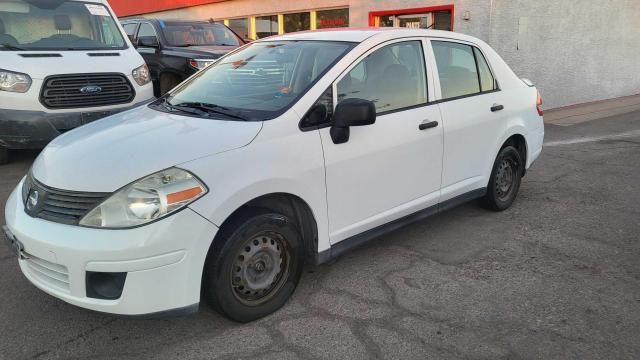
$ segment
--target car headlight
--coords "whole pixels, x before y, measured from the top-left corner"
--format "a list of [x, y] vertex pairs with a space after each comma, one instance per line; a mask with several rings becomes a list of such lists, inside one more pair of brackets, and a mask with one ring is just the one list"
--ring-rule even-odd
[[99, 228], [126, 228], [138, 226], [160, 219], [182, 209], [208, 192], [208, 188], [192, 174], [184, 170], [176, 168], [170, 168], [145, 177], [119, 190], [102, 203], [92, 210], [80, 221], [80, 225]]
[[198, 70], [202, 70], [203, 69], [214, 62], [215, 62], [215, 59], [189, 59], [189, 65]]
[[132, 75], [135, 81], [141, 86], [148, 84], [151, 80], [151, 77], [150, 72], [147, 65], [143, 63], [143, 65], [137, 68], [132, 71]]
[[28, 91], [32, 83], [32, 80], [29, 75], [0, 69], [0, 91], [6, 91], [11, 92], [24, 93]]

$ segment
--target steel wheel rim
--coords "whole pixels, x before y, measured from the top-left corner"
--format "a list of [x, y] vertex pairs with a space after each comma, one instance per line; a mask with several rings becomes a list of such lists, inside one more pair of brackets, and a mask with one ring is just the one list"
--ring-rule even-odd
[[230, 274], [233, 293], [237, 300], [248, 306], [257, 306], [269, 301], [277, 293], [287, 280], [289, 274], [290, 252], [286, 239], [282, 234], [271, 231], [265, 231], [250, 237], [243, 245], [235, 257]]
[[506, 201], [510, 196], [515, 186], [515, 182], [517, 177], [518, 166], [514, 160], [509, 158], [507, 158], [502, 160], [498, 166], [496, 174], [495, 187], [495, 191], [498, 198], [502, 201]]

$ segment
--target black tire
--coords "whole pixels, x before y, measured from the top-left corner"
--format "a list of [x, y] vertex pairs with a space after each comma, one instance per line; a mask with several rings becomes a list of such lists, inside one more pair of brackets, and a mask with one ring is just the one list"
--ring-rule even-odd
[[179, 78], [176, 76], [172, 74], [163, 74], [160, 78], [160, 83], [159, 88], [160, 92], [159, 96], [161, 96], [165, 94], [171, 90], [175, 87], [181, 82]]
[[9, 161], [9, 153], [8, 149], [4, 148], [5, 147], [0, 147], [0, 165], [7, 164]]
[[483, 199], [483, 204], [490, 209], [497, 211], [502, 211], [508, 209], [513, 203], [518, 193], [524, 169], [524, 164], [521, 156], [518, 150], [512, 146], [505, 146], [499, 153], [494, 163], [487, 189], [486, 195]]
[[269, 211], [256, 210], [252, 215], [241, 218], [232, 225], [228, 235], [224, 234], [215, 241], [225, 241], [220, 251], [213, 247], [206, 262], [203, 285], [204, 291], [203, 295], [208, 303], [230, 319], [240, 322], [249, 322], [273, 313], [284, 305], [295, 290], [303, 270], [304, 252], [302, 236], [295, 225], [287, 216]]

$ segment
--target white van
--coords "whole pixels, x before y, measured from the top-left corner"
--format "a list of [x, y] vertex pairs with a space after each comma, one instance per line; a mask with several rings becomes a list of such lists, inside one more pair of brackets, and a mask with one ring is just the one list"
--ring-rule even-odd
[[153, 91], [149, 72], [142, 58], [132, 45], [113, 13], [106, 0], [77, 1], [73, 0], [2, 0], [0, 4], [0, 164], [8, 161], [8, 149], [42, 148], [51, 140], [62, 133], [92, 121], [139, 105], [153, 98]]

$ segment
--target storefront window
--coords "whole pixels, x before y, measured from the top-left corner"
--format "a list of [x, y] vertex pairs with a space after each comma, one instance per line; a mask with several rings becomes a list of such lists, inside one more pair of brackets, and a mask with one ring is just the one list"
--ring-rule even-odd
[[303, 13], [299, 13], [285, 14], [283, 15], [284, 23], [284, 32], [287, 33], [299, 31], [310, 30], [310, 12], [305, 12]]
[[380, 16], [379, 21], [379, 26], [382, 27], [393, 27], [394, 25], [395, 20], [395, 16]]
[[249, 20], [246, 18], [242, 18], [238, 19], [230, 19], [229, 22], [229, 28], [233, 30], [239, 36], [244, 39], [248, 39], [250, 37], [249, 34]]
[[278, 34], [278, 15], [272, 15], [270, 16], [264, 16], [256, 17], [256, 35], [258, 39]]
[[326, 10], [317, 11], [316, 20], [316, 29], [330, 28], [349, 27], [349, 8], [344, 9], [340, 9]]

